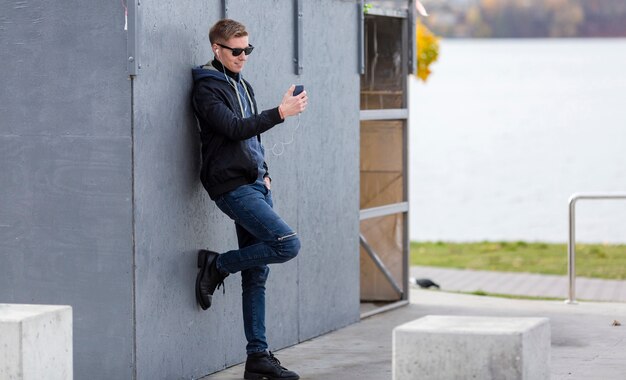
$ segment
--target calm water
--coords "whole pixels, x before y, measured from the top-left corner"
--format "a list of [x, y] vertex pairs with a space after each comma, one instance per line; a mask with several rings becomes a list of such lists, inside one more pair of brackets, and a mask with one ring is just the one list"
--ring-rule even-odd
[[[410, 171], [410, 197], [411, 205], [410, 236], [412, 240], [476, 241], [481, 240], [534, 240], [564, 242], [567, 238], [567, 200], [575, 192], [626, 191], [626, 39], [602, 40], [447, 40], [441, 42], [441, 55], [427, 84], [411, 82]], [[577, 207], [577, 237], [579, 241], [626, 242], [626, 201], [581, 201]]]

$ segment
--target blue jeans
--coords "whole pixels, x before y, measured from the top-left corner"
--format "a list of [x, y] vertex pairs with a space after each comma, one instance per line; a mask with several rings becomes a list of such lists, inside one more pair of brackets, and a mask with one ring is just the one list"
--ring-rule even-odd
[[215, 201], [217, 206], [235, 222], [239, 246], [239, 250], [232, 250], [218, 256], [217, 266], [220, 271], [231, 273], [241, 272], [242, 282], [242, 299], [244, 326], [245, 335], [248, 342], [246, 349], [248, 354], [267, 350], [268, 346], [265, 335], [265, 285], [269, 272], [267, 264], [282, 263], [296, 257], [300, 248], [300, 242], [296, 234], [280, 217], [273, 209], [271, 193], [262, 181], [258, 180], [254, 183], [242, 186], [219, 197]]

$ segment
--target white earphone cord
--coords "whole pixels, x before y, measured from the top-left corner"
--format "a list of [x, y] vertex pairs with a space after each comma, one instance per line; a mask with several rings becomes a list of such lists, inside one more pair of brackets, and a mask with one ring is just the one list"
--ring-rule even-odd
[[[285, 151], [285, 146], [290, 144], [293, 143], [295, 134], [298, 129], [299, 129], [300, 125], [301, 118], [299, 113], [296, 127], [294, 129], [291, 133], [290, 139], [287, 141], [282, 141], [277, 143], [271, 148], [271, 152], [276, 156], [281, 156]], [[276, 149], [278, 148], [280, 149], [278, 153], [277, 153]]]

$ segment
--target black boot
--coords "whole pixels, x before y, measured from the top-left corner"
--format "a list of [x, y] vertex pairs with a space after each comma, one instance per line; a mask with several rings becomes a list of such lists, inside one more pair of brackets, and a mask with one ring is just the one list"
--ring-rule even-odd
[[264, 352], [266, 351], [248, 355], [245, 366], [244, 379], [257, 380], [272, 380], [276, 379], [289, 380], [299, 380], [299, 375], [292, 371], [290, 371], [280, 365], [280, 361], [270, 352]]
[[212, 296], [216, 288], [223, 285], [223, 281], [229, 274], [223, 275], [218, 271], [216, 264], [218, 253], [201, 249], [198, 253], [198, 266], [199, 270], [196, 281], [196, 297], [197, 301], [203, 310], [207, 310], [211, 306], [212, 300]]

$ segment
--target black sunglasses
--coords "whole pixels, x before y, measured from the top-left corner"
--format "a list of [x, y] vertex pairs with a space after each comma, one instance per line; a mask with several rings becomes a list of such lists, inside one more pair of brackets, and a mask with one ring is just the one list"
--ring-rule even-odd
[[250, 55], [254, 48], [253, 46], [249, 44], [247, 48], [233, 48], [217, 43], [217, 45], [221, 47], [226, 49], [231, 50], [233, 56], [237, 57], [237, 56], [241, 55], [242, 52], [245, 52], [245, 55]]

